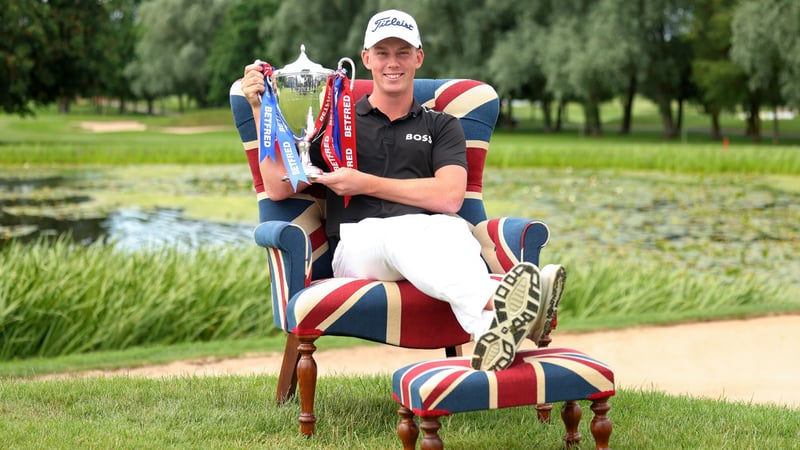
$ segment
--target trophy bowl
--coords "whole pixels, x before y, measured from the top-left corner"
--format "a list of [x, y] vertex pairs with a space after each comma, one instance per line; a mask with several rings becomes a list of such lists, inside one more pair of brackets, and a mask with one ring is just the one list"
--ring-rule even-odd
[[[311, 163], [309, 153], [309, 145], [319, 131], [315, 129], [315, 122], [321, 106], [322, 98], [329, 76], [335, 72], [311, 61], [305, 53], [305, 46], [301, 45], [300, 54], [297, 60], [273, 72], [272, 81], [280, 110], [295, 138], [295, 143], [301, 162], [301, 167], [308, 178], [313, 180], [322, 174], [322, 170]], [[283, 180], [289, 180], [287, 175]]]

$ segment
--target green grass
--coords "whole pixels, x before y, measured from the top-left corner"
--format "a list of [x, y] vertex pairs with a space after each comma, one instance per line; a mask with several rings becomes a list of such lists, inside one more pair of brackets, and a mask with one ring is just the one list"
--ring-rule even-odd
[[[134, 164], [157, 163], [227, 164], [244, 162], [240, 141], [226, 108], [195, 111], [180, 115], [146, 116], [100, 116], [100, 120], [136, 120], [149, 126], [147, 131], [135, 132], [95, 133], [81, 129], [80, 122], [87, 120], [97, 120], [99, 116], [83, 115], [59, 115], [45, 110], [33, 119], [5, 115], [0, 117], [0, 163], [11, 165], [40, 164]], [[721, 144], [693, 134], [689, 142], [676, 141], [664, 142], [658, 132], [638, 132], [626, 137], [610, 136], [599, 138], [583, 137], [574, 132], [554, 134], [511, 132], [500, 130], [493, 138], [487, 164], [496, 167], [575, 167], [659, 170], [705, 173], [740, 172], [782, 174], [800, 174], [800, 152], [797, 145], [754, 144], [739, 136], [733, 136], [727, 149]], [[229, 126], [229, 130], [186, 135], [163, 132], [168, 126]]]
[[[4, 448], [236, 448], [283, 449], [353, 449], [400, 448], [395, 432], [398, 421], [397, 406], [390, 397], [391, 383], [388, 377], [326, 377], [318, 386], [316, 398], [317, 429], [313, 439], [300, 437], [298, 422], [299, 404], [296, 399], [279, 408], [272, 400], [277, 380], [273, 376], [185, 377], [163, 379], [141, 379], [124, 377], [76, 379], [57, 381], [0, 381], [0, 430]], [[800, 411], [785, 408], [668, 396], [659, 393], [623, 389], [611, 401], [609, 416], [615, 425], [610, 444], [615, 448], [635, 449], [760, 448], [793, 448], [800, 437]], [[563, 448], [562, 436], [564, 432], [555, 404], [552, 425], [537, 423], [535, 408], [527, 407], [457, 414], [443, 419], [440, 434], [448, 448], [488, 449]], [[592, 441], [588, 425], [592, 415], [587, 403], [581, 402], [584, 412], [580, 430], [587, 448]]]

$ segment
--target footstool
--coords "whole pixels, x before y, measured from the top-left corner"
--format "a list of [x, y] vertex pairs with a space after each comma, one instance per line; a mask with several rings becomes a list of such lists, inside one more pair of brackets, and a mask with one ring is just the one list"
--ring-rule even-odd
[[419, 433], [414, 416], [421, 416], [424, 434], [421, 446], [422, 450], [443, 449], [443, 443], [438, 434], [440, 426], [439, 417], [459, 412], [494, 409], [527, 405], [539, 405], [539, 421], [549, 420], [549, 403], [565, 401], [561, 411], [566, 430], [564, 439], [569, 447], [582, 440], [578, 428], [582, 412], [577, 400], [590, 400], [594, 415], [590, 427], [597, 449], [607, 449], [613, 425], [607, 415], [610, 408], [608, 399], [615, 394], [614, 374], [607, 365], [579, 351], [563, 348], [542, 349], [519, 351], [513, 364], [503, 371], [478, 371], [471, 368], [469, 357], [444, 358], [412, 364], [395, 371], [393, 375], [393, 398], [401, 405], [398, 412], [401, 417], [398, 433], [405, 450], [415, 449]]

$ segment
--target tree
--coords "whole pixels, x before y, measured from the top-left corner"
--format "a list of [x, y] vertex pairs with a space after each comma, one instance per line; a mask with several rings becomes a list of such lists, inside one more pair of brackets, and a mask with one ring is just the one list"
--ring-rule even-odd
[[306, 46], [308, 58], [328, 68], [335, 69], [340, 58], [349, 57], [357, 63], [360, 59], [360, 51], [363, 41], [364, 26], [371, 15], [378, 10], [379, 2], [358, 0], [309, 0], [302, 2], [282, 2], [274, 15], [264, 19], [261, 30], [269, 39], [266, 55], [272, 65], [280, 67], [292, 62], [298, 57], [301, 44]]
[[270, 17], [274, 15], [279, 5], [279, 0], [237, 0], [227, 8], [218, 33], [214, 37], [214, 41], [207, 62], [209, 73], [209, 88], [208, 101], [213, 104], [227, 104], [229, 96], [229, 89], [232, 82], [242, 76], [244, 66], [258, 59], [267, 59], [266, 48], [272, 37], [260, 30], [263, 17]]
[[[662, 121], [663, 135], [667, 140], [678, 136], [682, 125], [682, 114], [684, 102], [691, 96], [692, 91], [690, 79], [691, 71], [692, 50], [688, 38], [692, 16], [692, 2], [685, 0], [643, 0], [644, 10], [641, 18], [642, 32], [641, 40], [648, 63], [644, 69], [643, 83], [641, 89], [642, 93], [656, 103]], [[677, 114], [672, 110], [675, 102], [678, 106]]]
[[729, 54], [731, 46], [731, 24], [735, 0], [705, 0], [698, 5], [694, 12], [691, 39], [695, 57], [692, 63], [692, 79], [700, 91], [699, 100], [705, 113], [709, 114], [711, 121], [711, 137], [715, 140], [722, 140], [722, 133], [719, 120], [721, 112], [725, 110], [732, 111], [745, 101], [747, 89], [745, 73], [730, 60]]
[[138, 12], [140, 0], [107, 0], [107, 9], [109, 20], [109, 32], [103, 36], [99, 36], [97, 40], [101, 40], [104, 53], [104, 63], [100, 69], [99, 82], [99, 93], [119, 100], [119, 112], [124, 113], [126, 104], [126, 100], [134, 96], [130, 81], [126, 71], [126, 67], [134, 52], [136, 41], [135, 19]]
[[[493, 3], [496, 8], [489, 16], [496, 34], [494, 47], [484, 70], [489, 76], [489, 80], [495, 87], [502, 98], [523, 98], [541, 105], [544, 129], [548, 131], [560, 129], [560, 116], [554, 121], [551, 108], [553, 96], [547, 89], [547, 81], [541, 66], [541, 49], [544, 44], [550, 10], [548, 2], [528, 4], [511, 0], [507, 0], [504, 4]], [[503, 116], [513, 121], [511, 107]]]
[[20, 1], [9, 1], [2, 11], [3, 35], [0, 53], [4, 61], [2, 79], [9, 88], [2, 98], [3, 107], [6, 112], [31, 113], [30, 104], [48, 104], [58, 99], [60, 112], [68, 112], [70, 100], [79, 95], [90, 95], [98, 92], [100, 87], [98, 74], [102, 71], [106, 57], [101, 37], [108, 33], [109, 19], [105, 1], [50, 0]]
[[150, 0], [141, 4], [138, 23], [141, 33], [135, 48], [136, 59], [126, 68], [132, 74], [134, 91], [145, 98], [171, 94], [178, 95], [183, 109], [182, 98], [186, 96], [195, 101], [200, 108], [208, 105], [210, 71], [207, 62], [214, 36], [219, 28], [225, 9], [231, 0]]
[[48, 59], [48, 38], [53, 33], [45, 20], [50, 5], [42, 2], [26, 2], [15, 0], [0, 9], [0, 22], [2, 29], [0, 44], [0, 85], [8, 88], [0, 90], [0, 103], [6, 113], [32, 114], [31, 106], [48, 103], [54, 99], [53, 92], [46, 88], [54, 83], [51, 73], [44, 69]]
[[746, 73], [749, 91], [746, 108], [748, 115], [747, 133], [754, 140], [760, 140], [760, 107], [763, 102], [771, 103], [775, 108], [780, 102], [780, 89], [779, 80], [784, 67], [772, 27], [779, 19], [782, 13], [781, 8], [783, 2], [777, 0], [759, 1], [745, 0], [738, 5], [733, 15], [730, 58]]

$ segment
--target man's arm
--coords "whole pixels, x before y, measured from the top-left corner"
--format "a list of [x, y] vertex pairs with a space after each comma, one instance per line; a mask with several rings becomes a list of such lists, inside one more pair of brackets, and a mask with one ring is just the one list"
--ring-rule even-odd
[[467, 172], [465, 168], [457, 165], [446, 165], [436, 171], [434, 177], [410, 179], [399, 179], [380, 177], [349, 168], [341, 168], [333, 172], [324, 174], [314, 181], [328, 187], [338, 195], [342, 196], [355, 195], [368, 195], [386, 200], [422, 208], [435, 213], [454, 214], [460, 210], [466, 190]]
[[[266, 194], [272, 200], [283, 200], [295, 193], [291, 183], [282, 181], [282, 179], [287, 173], [281, 158], [280, 152], [276, 152], [276, 160], [267, 159], [260, 164], [262, 179]], [[241, 85], [243, 93], [251, 106], [256, 126], [260, 137], [260, 119], [261, 97], [265, 88], [261, 62], [258, 61], [245, 67], [244, 74]], [[298, 191], [305, 189], [308, 185], [302, 182], [298, 183]]]

